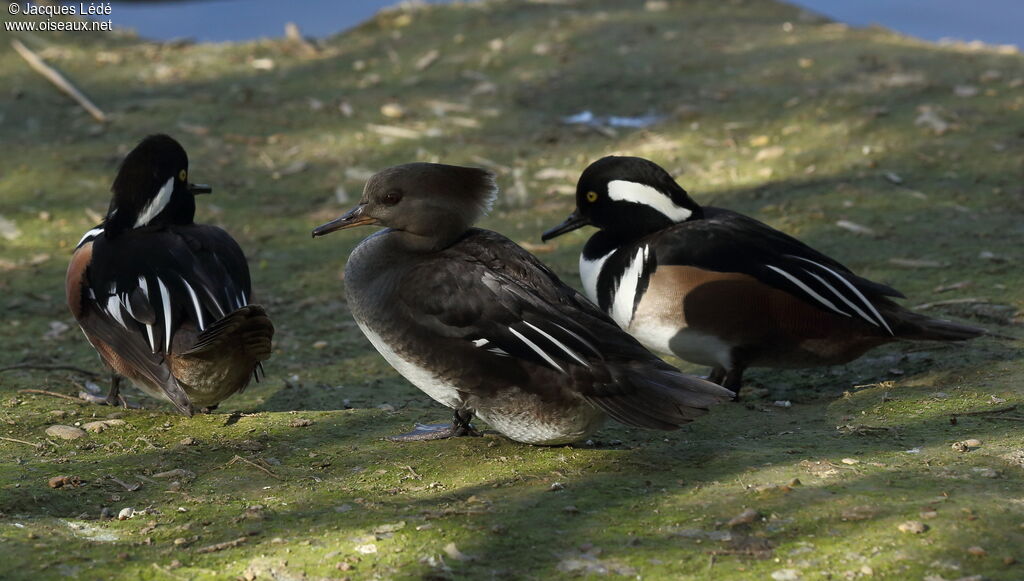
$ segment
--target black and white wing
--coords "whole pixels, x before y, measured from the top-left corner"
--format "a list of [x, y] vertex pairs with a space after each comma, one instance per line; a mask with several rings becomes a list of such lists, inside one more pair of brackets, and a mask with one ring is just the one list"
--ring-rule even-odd
[[664, 236], [655, 244], [659, 264], [694, 266], [720, 272], [738, 272], [752, 276], [764, 283], [797, 296], [818, 307], [843, 316], [858, 318], [890, 335], [894, 334], [890, 323], [880, 312], [879, 305], [893, 304], [886, 297], [904, 297], [898, 291], [888, 286], [859, 277], [842, 264], [799, 241], [756, 220], [731, 211], [705, 207], [705, 219], [686, 222], [674, 227], [670, 236]]
[[165, 359], [177, 351], [173, 341], [176, 332], [184, 323], [191, 323], [198, 334], [226, 315], [248, 304], [251, 288], [247, 264], [240, 248], [227, 233], [216, 227], [200, 225], [158, 229], [141, 229], [127, 232], [110, 241], [102, 234], [91, 239], [91, 259], [83, 285], [83, 316], [78, 320], [86, 333], [108, 343], [115, 353], [160, 386], [179, 409], [191, 408], [187, 397], [171, 375]]
[[619, 327], [595, 305], [563, 282], [536, 258], [508, 239], [487, 230], [471, 230], [469, 235], [438, 258], [408, 272], [409, 283], [400, 285], [398, 298], [409, 313], [435, 337], [453, 339], [494, 356], [487, 369], [496, 378], [512, 378], [526, 374], [531, 380], [515, 384], [521, 389], [538, 391], [543, 397], [583, 397], [622, 423], [669, 430], [692, 419], [712, 403], [733, 397], [732, 393], [718, 386], [684, 374], [653, 355]]

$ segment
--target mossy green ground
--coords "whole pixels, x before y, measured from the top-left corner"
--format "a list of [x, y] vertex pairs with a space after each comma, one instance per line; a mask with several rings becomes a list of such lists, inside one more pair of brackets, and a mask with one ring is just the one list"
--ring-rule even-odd
[[[1024, 578], [1024, 548], [1024, 361], [1017, 341], [984, 337], [965, 345], [894, 345], [836, 369], [750, 371], [746, 402], [723, 406], [678, 432], [662, 434], [609, 425], [587, 446], [548, 448], [520, 445], [497, 436], [403, 445], [381, 440], [418, 422], [446, 420], [449, 414], [399, 377], [366, 343], [346, 311], [339, 275], [347, 255], [366, 230], [310, 240], [310, 228], [343, 212], [338, 187], [355, 199], [368, 172], [413, 159], [492, 166], [506, 201], [482, 224], [528, 243], [572, 285], [585, 231], [539, 246], [538, 234], [571, 211], [574, 180], [590, 160], [614, 152], [648, 156], [669, 168], [698, 201], [736, 208], [797, 236], [867, 276], [903, 290], [909, 305], [963, 299], [927, 310], [1020, 337], [1024, 235], [1024, 58], [1010, 50], [919, 42], [881, 29], [849, 29], [770, 1], [712, 1], [633, 3], [595, 2], [491, 2], [388, 12], [311, 50], [281, 39], [241, 44], [152, 44], [127, 36], [82, 33], [23, 35], [22, 40], [75, 80], [114, 120], [101, 128], [26, 66], [0, 35], [0, 213], [21, 232], [0, 241], [0, 366], [39, 362], [102, 369], [63, 304], [63, 273], [72, 247], [108, 205], [108, 186], [124, 153], [148, 132], [171, 132], [189, 149], [194, 180], [213, 184], [215, 195], [200, 200], [197, 220], [223, 225], [250, 256], [256, 289], [279, 329], [267, 379], [208, 414], [189, 419], [131, 392], [147, 409], [121, 411], [18, 391], [37, 388], [72, 395], [85, 377], [70, 371], [17, 370], [0, 373], [0, 435], [38, 445], [0, 439], [0, 577], [7, 579], [554, 578], [602, 574], [661, 579], [851, 579]], [[599, 115], [665, 115], [649, 129], [597, 130], [558, 122], [586, 108]], [[127, 422], [72, 442], [47, 438], [44, 428], [113, 415]], [[50, 489], [48, 478], [65, 475], [84, 479], [82, 487]], [[99, 518], [103, 508], [145, 511], [124, 521]], [[406, 110], [403, 118], [387, 118], [380, 106], [393, 101]], [[974, 451], [957, 452], [950, 445], [972, 437], [982, 442]], [[908, 520], [927, 525], [920, 535], [898, 530]], [[748, 523], [728, 523], [749, 508], [758, 512]], [[836, 225], [841, 219], [871, 229], [863, 234]]]

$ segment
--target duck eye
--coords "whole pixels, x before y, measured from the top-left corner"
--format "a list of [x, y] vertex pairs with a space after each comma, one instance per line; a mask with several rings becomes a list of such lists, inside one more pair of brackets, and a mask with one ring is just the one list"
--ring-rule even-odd
[[597, 193], [593, 191], [589, 191], [588, 193], [587, 191], [586, 197], [587, 201], [592, 203], [597, 201], [598, 197]]
[[187, 171], [183, 169], [183, 170], [180, 171], [178, 176], [179, 180], [183, 182], [186, 181], [187, 177]]
[[381, 199], [381, 202], [386, 205], [394, 205], [401, 201], [402, 197], [402, 192], [395, 190], [391, 190], [384, 194]]

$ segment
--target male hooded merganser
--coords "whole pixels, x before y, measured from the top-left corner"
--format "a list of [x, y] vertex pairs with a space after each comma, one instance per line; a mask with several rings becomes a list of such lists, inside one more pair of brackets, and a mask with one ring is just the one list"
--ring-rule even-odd
[[210, 193], [210, 187], [188, 183], [188, 157], [179, 143], [165, 135], [153, 135], [143, 140], [125, 159], [112, 186], [113, 197], [103, 223], [86, 233], [77, 246], [67, 272], [66, 289], [69, 308], [100, 357], [113, 371], [111, 388], [105, 402], [112, 405], [118, 401], [120, 378], [126, 377], [147, 394], [170, 401], [180, 412], [191, 415], [195, 407], [211, 409], [229, 396], [245, 388], [271, 354], [272, 324], [261, 306], [249, 304], [251, 285], [246, 259], [236, 242], [221, 228], [193, 223], [196, 194]]
[[576, 191], [577, 208], [564, 223], [542, 234], [545, 241], [588, 224], [600, 229], [585, 244], [579, 262], [584, 291], [620, 325], [650, 349], [713, 367], [709, 378], [738, 393], [747, 367], [808, 367], [839, 364], [853, 360], [875, 346], [900, 339], [958, 341], [980, 336], [984, 330], [924, 316], [905, 309], [885, 297], [904, 297], [901, 293], [887, 286], [857, 276], [841, 264], [797, 240], [752, 218], [725, 209], [698, 206], [664, 169], [644, 158], [607, 156], [593, 163], [581, 174]]
[[435, 400], [456, 411], [452, 426], [426, 426], [393, 439], [434, 439], [473, 433], [468, 423], [474, 414], [511, 439], [526, 443], [551, 445], [579, 441], [595, 431], [607, 416], [633, 426], [669, 430], [691, 421], [712, 404], [734, 395], [716, 384], [683, 374], [646, 350], [584, 297], [560, 281], [546, 266], [512, 241], [494, 232], [470, 227], [488, 209], [497, 193], [492, 174], [481, 169], [426, 163], [412, 163], [383, 170], [369, 179], [358, 207], [337, 219], [314, 229], [313, 237], [355, 226], [377, 224], [387, 227], [362, 241], [348, 259], [344, 274], [348, 305], [357, 324], [381, 355], [403, 376]]

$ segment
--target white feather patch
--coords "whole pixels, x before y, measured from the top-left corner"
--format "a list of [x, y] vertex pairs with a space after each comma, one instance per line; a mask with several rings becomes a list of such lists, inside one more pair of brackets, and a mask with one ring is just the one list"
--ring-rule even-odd
[[92, 229], [86, 232], [75, 247], [76, 248], [80, 247], [84, 243], [94, 238], [100, 234], [104, 232], [104, 228], [101, 226]]
[[524, 324], [530, 327], [543, 336], [567, 354], [583, 365], [589, 368], [591, 365], [568, 347], [543, 330], [524, 320]]
[[165, 333], [165, 353], [170, 354], [171, 332], [171, 314], [170, 295], [165, 285], [161, 279], [157, 278], [159, 289], [161, 295]]
[[144, 208], [134, 224], [134, 228], [145, 226], [162, 211], [169, 204], [174, 188], [174, 179], [173, 175], [160, 189], [157, 194]]
[[580, 257], [579, 267], [582, 285], [585, 293], [594, 303], [598, 302], [597, 284], [604, 264], [615, 252], [615, 249], [607, 254], [592, 260], [586, 259], [582, 253]]
[[182, 280], [189, 294], [192, 301], [194, 311], [196, 316], [196, 320], [200, 330], [201, 331], [205, 330], [205, 321], [202, 312], [202, 307], [194, 290], [188, 282], [183, 277]]
[[559, 372], [566, 373], [564, 369], [560, 365], [538, 346], [523, 335], [511, 327], [507, 327], [509, 331], [522, 341], [522, 342], [539, 355], [553, 367], [559, 371]]
[[613, 294], [613, 302], [610, 315], [623, 329], [628, 328], [633, 317], [639, 281], [643, 271], [643, 267], [649, 256], [649, 245], [638, 248], [636, 254], [618, 282]]
[[674, 222], [681, 222], [687, 219], [692, 215], [692, 210], [676, 205], [669, 196], [650, 186], [625, 180], [614, 180], [608, 183], [608, 195], [611, 200], [630, 202], [647, 206], [661, 213]]
[[[815, 261], [805, 258], [797, 256], [792, 257], [811, 263], [823, 269], [834, 276], [855, 293], [858, 298], [874, 315], [877, 318], [874, 320], [857, 307], [842, 294], [835, 291], [837, 295], [867, 321], [877, 326], [876, 319], [885, 328], [890, 335], [895, 335], [888, 324], [870, 300], [865, 297], [857, 288], [844, 277], [830, 268]], [[826, 283], [826, 286], [832, 287]]]
[[777, 272], [790, 281], [820, 303], [835, 312], [849, 317], [851, 315], [840, 309], [833, 303], [813, 290], [794, 276], [777, 267], [770, 265], [764, 265], [768, 268]]

